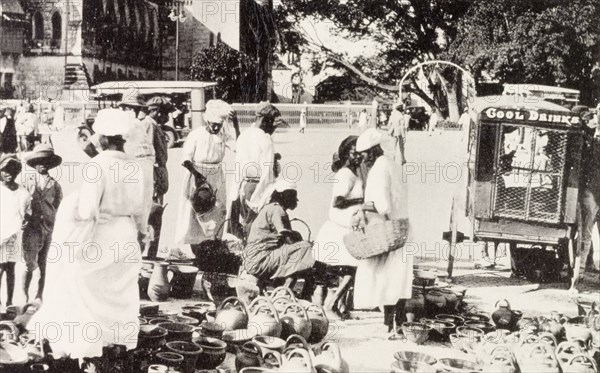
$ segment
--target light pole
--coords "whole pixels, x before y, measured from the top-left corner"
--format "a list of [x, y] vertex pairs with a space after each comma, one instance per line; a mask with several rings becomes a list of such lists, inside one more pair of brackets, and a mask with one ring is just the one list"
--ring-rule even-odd
[[172, 21], [176, 23], [176, 33], [175, 56], [175, 80], [178, 81], [179, 79], [179, 23], [185, 22], [186, 18], [183, 11], [184, 0], [175, 0], [172, 4], [171, 12], [168, 17]]

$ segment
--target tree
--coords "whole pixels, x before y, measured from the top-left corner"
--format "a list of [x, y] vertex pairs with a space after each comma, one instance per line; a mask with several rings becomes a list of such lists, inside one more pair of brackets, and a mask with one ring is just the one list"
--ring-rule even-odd
[[[445, 51], [449, 43], [453, 41], [458, 31], [457, 26], [459, 20], [466, 12], [470, 3], [466, 0], [369, 0], [286, 0], [283, 5], [284, 9], [280, 14], [295, 19], [296, 25], [301, 20], [310, 17], [316, 20], [333, 22], [338, 34], [353, 40], [368, 39], [377, 44], [379, 52], [368, 64], [362, 64], [369, 72], [364, 71], [353, 61], [349, 61], [344, 53], [332, 50], [318, 40], [306, 39], [304, 45], [318, 50], [327, 55], [329, 60], [354, 73], [368, 85], [384, 90], [393, 91], [398, 89], [397, 85], [404, 72], [416, 63], [435, 59]], [[404, 89], [417, 95], [432, 106], [443, 107], [446, 94], [444, 85], [455, 85], [454, 74], [448, 74], [444, 69], [432, 68], [426, 70], [430, 88], [437, 89], [440, 93], [431, 98], [417, 83], [416, 77], [411, 77], [410, 84]]]
[[565, 2], [556, 0], [534, 1], [504, 0], [506, 1], [481, 0], [474, 3], [459, 24], [457, 36], [447, 52], [447, 57], [460, 64], [468, 65], [478, 79], [485, 73], [493, 79], [509, 83], [532, 83], [563, 86], [581, 90], [583, 102], [591, 103], [592, 99], [599, 97], [600, 69], [600, 3], [596, 0], [576, 0]]
[[[256, 84], [247, 84], [256, 80], [256, 68], [251, 59], [246, 57], [242, 54], [223, 43], [219, 42], [215, 46], [204, 49], [194, 56], [190, 69], [189, 80], [208, 81], [218, 83], [215, 89], [216, 95], [225, 101], [230, 102], [253, 102], [253, 98], [256, 90]], [[244, 61], [244, 67], [242, 70], [242, 61]]]

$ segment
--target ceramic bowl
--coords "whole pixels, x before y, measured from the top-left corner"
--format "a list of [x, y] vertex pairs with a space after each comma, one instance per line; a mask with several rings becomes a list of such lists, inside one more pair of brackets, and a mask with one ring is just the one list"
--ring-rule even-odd
[[458, 372], [463, 373], [474, 372], [478, 372], [482, 371], [481, 367], [480, 367], [475, 363], [469, 360], [449, 358], [439, 359], [439, 364], [445, 372]]
[[481, 329], [471, 326], [466, 325], [464, 326], [457, 327], [457, 335], [469, 338], [474, 342], [477, 342], [481, 340], [485, 334], [485, 332]]
[[223, 336], [224, 328], [224, 326], [218, 324], [213, 322], [206, 322], [201, 324], [200, 324], [199, 328], [200, 330], [200, 334], [205, 337], [219, 338], [220, 340]]
[[428, 364], [413, 361], [401, 360], [397, 360], [392, 363], [391, 368], [393, 373], [436, 373], [437, 371], [435, 368]]
[[171, 320], [165, 317], [156, 317], [148, 320], [148, 324], [153, 325], [157, 325], [161, 323], [168, 322], [172, 321]]
[[461, 326], [465, 323], [465, 319], [459, 316], [448, 314], [439, 314], [435, 316], [435, 319], [447, 322], [449, 322], [457, 326]]
[[431, 355], [415, 351], [399, 351], [394, 354], [394, 358], [397, 360], [401, 360], [430, 365], [434, 365], [437, 363], [437, 359]]
[[473, 313], [466, 313], [468, 314], [464, 314], [463, 316], [466, 321], [466, 322], [471, 321], [485, 322], [489, 322], [491, 321], [490, 317], [487, 316], [483, 314]]
[[195, 327], [187, 324], [171, 322], [164, 322], [157, 325], [167, 330], [168, 332], [166, 339], [167, 339], [167, 342], [174, 341], [191, 341], [192, 337]]
[[226, 356], [227, 344], [221, 340], [216, 338], [202, 337], [194, 340], [194, 343], [202, 348], [202, 351], [196, 363], [196, 369], [213, 369], [220, 365], [224, 361]]
[[456, 325], [450, 322], [434, 319], [422, 319], [421, 322], [431, 327], [432, 329], [431, 334], [430, 332], [430, 337], [434, 337], [439, 340], [447, 340], [450, 334], [454, 333], [456, 329]]
[[484, 333], [488, 333], [494, 331], [495, 329], [495, 325], [489, 322], [475, 321], [466, 321], [464, 326], [469, 326], [474, 327], [480, 329], [484, 331]]
[[180, 367], [184, 360], [183, 355], [177, 353], [171, 352], [160, 352], [155, 355], [158, 363], [166, 366], [171, 367], [176, 369]]
[[179, 315], [175, 315], [172, 319], [173, 322], [175, 322], [192, 325], [192, 326], [196, 326], [200, 323], [198, 319], [192, 317]]
[[169, 332], [165, 329], [156, 325], [148, 325], [140, 325], [140, 330], [138, 336], [138, 347], [142, 348], [157, 349], [166, 343], [166, 337]]
[[263, 356], [268, 352], [275, 352], [282, 353], [286, 343], [286, 341], [280, 338], [268, 336], [256, 336], [251, 340], [258, 345], [261, 350]]
[[426, 324], [413, 322], [405, 322], [402, 326], [402, 331], [405, 337], [412, 342], [418, 344], [422, 344], [428, 339], [430, 331], [433, 329]]

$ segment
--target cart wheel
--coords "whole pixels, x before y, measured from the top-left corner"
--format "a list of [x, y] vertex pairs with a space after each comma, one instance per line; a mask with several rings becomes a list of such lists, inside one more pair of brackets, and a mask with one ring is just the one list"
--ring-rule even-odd
[[450, 239], [449, 248], [448, 267], [447, 269], [448, 273], [448, 277], [447, 281], [452, 283], [453, 268], [455, 256], [457, 239], [458, 229], [457, 222], [458, 220], [456, 215], [458, 210], [456, 206], [456, 198], [453, 198], [451, 207], [450, 220]]

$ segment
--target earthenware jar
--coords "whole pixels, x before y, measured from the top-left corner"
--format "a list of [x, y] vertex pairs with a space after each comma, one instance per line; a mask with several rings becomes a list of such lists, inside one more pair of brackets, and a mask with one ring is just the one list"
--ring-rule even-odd
[[426, 293], [425, 298], [425, 308], [432, 311], [433, 313], [437, 313], [437, 311], [445, 309], [446, 305], [446, 298], [442, 292], [438, 290], [431, 290]]
[[222, 302], [217, 309], [217, 313], [215, 323], [219, 324], [224, 326], [225, 330], [230, 330], [243, 329], [247, 328], [248, 322], [248, 313], [244, 304], [238, 297], [229, 297]]
[[516, 326], [519, 330], [523, 331], [527, 330], [535, 333], [536, 332], [538, 331], [539, 327], [538, 321], [534, 318], [528, 317], [523, 317], [518, 321]]
[[170, 267], [173, 272], [173, 277], [171, 281], [171, 296], [182, 299], [191, 298], [192, 296], [194, 287], [199, 270], [196, 267], [187, 265], [176, 265]]
[[[415, 287], [413, 286], [412, 294], [412, 298], [407, 300], [405, 304], [405, 309], [407, 320], [408, 322], [412, 322], [417, 319], [423, 316], [425, 307], [425, 297], [421, 288]], [[410, 318], [408, 317], [410, 313]]]
[[213, 369], [220, 365], [225, 360], [227, 348], [227, 343], [219, 339], [215, 338], [200, 337], [193, 342], [202, 349], [195, 366], [198, 369]]
[[312, 324], [305, 309], [298, 304], [289, 304], [283, 311], [280, 319], [282, 327], [281, 337], [286, 338], [293, 334], [298, 334], [307, 340], [310, 336], [312, 331]]
[[552, 318], [553, 319], [546, 319], [540, 324], [539, 329], [540, 331], [552, 334], [556, 340], [560, 340], [563, 338], [565, 331], [564, 326], [560, 323]]
[[490, 373], [515, 373], [516, 369], [514, 360], [510, 351], [507, 347], [503, 346], [497, 346], [490, 352], [490, 358], [487, 364], [483, 365], [483, 372]]
[[575, 324], [567, 322], [564, 324], [566, 335], [568, 340], [582, 340], [586, 345], [591, 338], [592, 338], [592, 334], [590, 329], [586, 325], [582, 324]]
[[256, 297], [250, 304], [248, 308], [250, 312], [249, 325], [253, 325], [259, 329], [261, 335], [276, 337], [280, 337], [282, 330], [282, 326], [277, 312], [268, 298], [264, 297]]
[[569, 362], [563, 365], [562, 366], [563, 373], [597, 373], [598, 369], [595, 361], [587, 355], [582, 353], [572, 357]]
[[296, 349], [290, 350], [283, 355], [281, 366], [279, 372], [284, 373], [316, 373], [316, 370], [311, 359], [308, 352], [303, 349], [298, 348]]
[[169, 264], [166, 262], [156, 262], [148, 285], [148, 294], [149, 298], [153, 301], [159, 302], [163, 302], [167, 300], [170, 292], [170, 285], [168, 277], [169, 267], [168, 269]]
[[493, 312], [491, 317], [497, 328], [507, 329], [511, 329], [515, 323], [513, 316], [513, 312], [512, 311], [509, 302], [505, 299], [497, 301], [495, 306], [497, 309]]
[[315, 369], [319, 372], [344, 373], [349, 373], [349, 368], [347, 362], [343, 360], [338, 343], [328, 342], [322, 345], [314, 361]]
[[160, 352], [156, 354], [156, 359], [158, 363], [175, 369], [179, 369], [185, 358], [180, 354], [172, 352]]
[[321, 306], [315, 305], [309, 305], [306, 310], [309, 318], [311, 322], [311, 333], [307, 341], [312, 344], [318, 343], [324, 339], [328, 332], [329, 328], [329, 321], [326, 315], [324, 310]]
[[240, 349], [239, 347], [236, 355], [235, 364], [236, 370], [239, 371], [243, 368], [248, 367], [260, 367], [260, 362], [261, 350], [259, 346], [253, 342], [250, 341], [245, 343]]
[[195, 370], [195, 366], [199, 356], [202, 352], [202, 348], [199, 346], [191, 342], [177, 341], [167, 342], [166, 347], [167, 351], [176, 353], [182, 355], [184, 359], [180, 366], [181, 371], [184, 373], [193, 373]]

